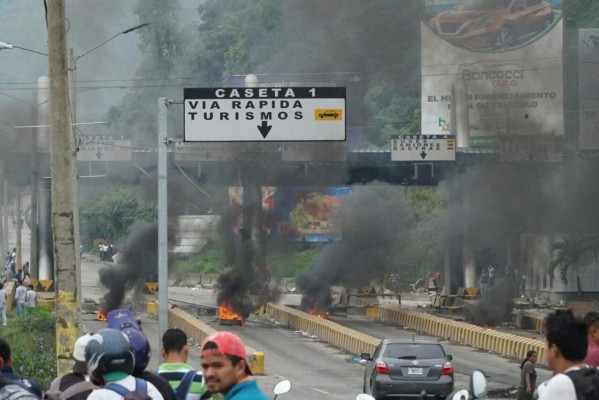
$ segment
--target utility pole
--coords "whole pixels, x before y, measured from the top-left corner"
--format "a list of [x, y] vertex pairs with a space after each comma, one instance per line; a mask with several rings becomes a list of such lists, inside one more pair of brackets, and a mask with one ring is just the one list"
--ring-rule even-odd
[[164, 333], [168, 328], [168, 211], [167, 202], [168, 198], [167, 193], [168, 173], [167, 164], [168, 152], [167, 112], [170, 101], [167, 97], [160, 97], [158, 100], [158, 114], [157, 118], [158, 126], [157, 130], [158, 162], [158, 211], [158, 267], [159, 301], [159, 331], [158, 337], [160, 341]]
[[21, 216], [22, 212], [21, 200], [21, 192], [20, 187], [16, 187], [16, 210], [15, 214], [16, 218], [16, 250], [17, 248], [16, 255], [17, 253], [16, 260], [16, 271], [22, 264], [22, 256], [21, 252], [22, 246], [22, 242], [21, 238], [22, 230]]
[[10, 246], [9, 243], [9, 237], [8, 214], [8, 182], [5, 175], [2, 184], [3, 182], [3, 223], [5, 228], [4, 243], [4, 251], [8, 251]]
[[48, 17], [48, 43], [51, 109], [50, 123], [51, 138], [52, 217], [55, 260], [56, 324], [57, 376], [67, 373], [72, 367], [71, 352], [79, 332], [79, 310], [77, 302], [77, 265], [79, 234], [78, 222], [76, 156], [74, 137], [72, 129], [69, 99], [69, 80], [67, 56], [65, 0], [47, 0]]

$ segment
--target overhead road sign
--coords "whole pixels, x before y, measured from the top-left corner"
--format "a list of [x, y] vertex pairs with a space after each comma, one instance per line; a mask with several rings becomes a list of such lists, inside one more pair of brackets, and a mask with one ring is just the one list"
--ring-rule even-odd
[[79, 141], [77, 156], [77, 161], [131, 161], [132, 157], [131, 142], [130, 140], [125, 140], [121, 137], [98, 135], [83, 135], [78, 137]]
[[391, 149], [391, 161], [455, 161], [455, 154], [456, 142], [455, 135], [406, 135], [392, 138]]
[[256, 87], [254, 88], [196, 88], [184, 89], [184, 140], [192, 142], [280, 141], [345, 141], [345, 108], [346, 90], [342, 87]]

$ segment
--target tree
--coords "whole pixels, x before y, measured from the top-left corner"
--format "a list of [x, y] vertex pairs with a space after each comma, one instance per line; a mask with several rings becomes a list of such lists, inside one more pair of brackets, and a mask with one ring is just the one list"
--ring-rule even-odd
[[156, 209], [154, 205], [140, 201], [134, 191], [129, 189], [108, 190], [100, 197], [82, 205], [80, 213], [81, 229], [81, 241], [87, 247], [91, 246], [95, 239], [103, 239], [112, 242], [116, 241], [125, 236], [133, 223], [140, 220], [149, 222], [156, 219]]
[[559, 272], [561, 280], [564, 284], [568, 283], [567, 275], [571, 267], [574, 271], [576, 282], [578, 295], [580, 298], [582, 291], [580, 277], [579, 263], [585, 255], [592, 253], [597, 259], [597, 244], [596, 237], [587, 235], [575, 236], [566, 237], [560, 241], [551, 245], [551, 253], [556, 257], [550, 262], [549, 273], [551, 281], [553, 281], [556, 269]]

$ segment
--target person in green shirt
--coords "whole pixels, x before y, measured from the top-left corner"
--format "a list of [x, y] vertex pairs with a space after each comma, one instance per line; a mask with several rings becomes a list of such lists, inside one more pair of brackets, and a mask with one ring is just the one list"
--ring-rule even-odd
[[[177, 394], [181, 391], [186, 392], [185, 400], [204, 400], [213, 398], [206, 385], [202, 372], [198, 371], [186, 363], [188, 358], [189, 350], [188, 340], [186, 334], [181, 329], [175, 328], [171, 328], [166, 330], [162, 338], [162, 342], [161, 355], [165, 362], [159, 366], [158, 374], [166, 379]], [[182, 398], [182, 393], [176, 397]]]

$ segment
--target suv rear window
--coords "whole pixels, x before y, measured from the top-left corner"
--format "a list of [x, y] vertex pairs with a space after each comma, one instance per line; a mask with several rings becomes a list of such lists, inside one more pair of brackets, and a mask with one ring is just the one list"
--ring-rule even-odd
[[438, 359], [445, 358], [445, 354], [441, 346], [437, 344], [416, 344], [392, 343], [385, 348], [383, 356], [387, 358], [410, 359]]

